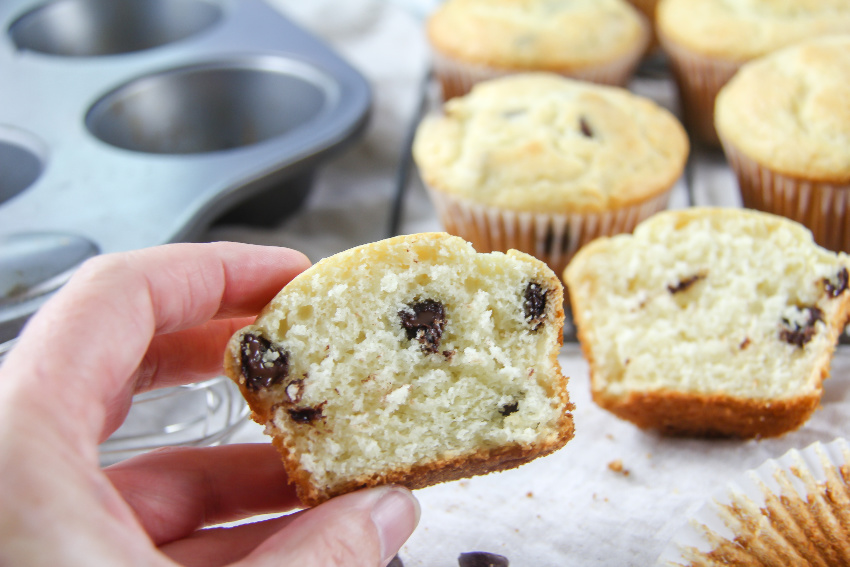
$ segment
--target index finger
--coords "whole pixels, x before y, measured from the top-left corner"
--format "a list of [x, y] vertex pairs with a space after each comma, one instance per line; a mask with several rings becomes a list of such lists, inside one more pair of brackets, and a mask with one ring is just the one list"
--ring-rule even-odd
[[127, 407], [135, 388], [136, 370], [155, 335], [193, 327], [212, 318], [254, 314], [296, 275], [308, 267], [310, 262], [301, 254], [289, 249], [233, 243], [176, 244], [98, 257], [84, 264], [65, 286], [39, 310], [26, 327], [1, 368], [3, 386], [16, 392], [17, 402], [36, 414], [56, 419], [66, 437], [98, 442], [108, 415]]

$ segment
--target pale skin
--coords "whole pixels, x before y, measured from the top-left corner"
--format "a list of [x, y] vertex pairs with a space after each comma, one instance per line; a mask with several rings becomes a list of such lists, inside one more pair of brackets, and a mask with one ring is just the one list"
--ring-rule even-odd
[[414, 530], [420, 509], [410, 492], [400, 487], [381, 487], [340, 496], [312, 509], [229, 528], [203, 528], [260, 514], [284, 513], [300, 506], [275, 449], [266, 443], [158, 450], [104, 469], [99, 466], [98, 445], [122, 424], [135, 393], [203, 380], [221, 374], [224, 346], [233, 332], [245, 325], [291, 279], [310, 265], [306, 257], [292, 250], [232, 243], [179, 244], [99, 257], [84, 264], [71, 280], [35, 314], [0, 368], [0, 566], [219, 566], [378, 567], [386, 565]]

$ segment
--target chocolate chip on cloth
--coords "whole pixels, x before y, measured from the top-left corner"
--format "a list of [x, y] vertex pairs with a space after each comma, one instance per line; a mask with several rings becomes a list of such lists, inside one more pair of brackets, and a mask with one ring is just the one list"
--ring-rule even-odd
[[225, 355], [225, 373], [239, 385], [256, 421], [264, 426], [281, 455], [288, 474], [304, 504], [315, 505], [331, 497], [360, 488], [390, 483], [412, 488], [512, 468], [561, 448], [574, 434], [566, 383], [557, 361], [563, 337], [563, 288], [557, 276], [541, 261], [516, 251], [479, 254], [464, 240], [440, 232], [399, 237], [354, 248], [321, 261], [291, 281], [262, 311], [254, 323], [233, 335]]
[[469, 552], [460, 554], [458, 561], [459, 567], [509, 567], [509, 560], [504, 556], [486, 552]]

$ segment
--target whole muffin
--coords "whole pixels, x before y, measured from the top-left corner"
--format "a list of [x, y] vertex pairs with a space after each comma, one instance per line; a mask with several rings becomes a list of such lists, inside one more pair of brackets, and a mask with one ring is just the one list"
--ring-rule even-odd
[[803, 42], [747, 64], [722, 90], [717, 100], [716, 113], [717, 130], [730, 164], [736, 173], [745, 206], [789, 217], [809, 227], [819, 245], [838, 251], [850, 251], [850, 124], [850, 34]]
[[657, 8], [656, 28], [661, 44], [668, 55], [679, 86], [686, 125], [697, 138], [709, 144], [716, 145], [718, 141], [713, 122], [714, 103], [718, 92], [744, 63], [800, 41], [833, 33], [850, 32], [850, 2], [842, 0], [662, 0]]
[[650, 40], [650, 28], [645, 18], [625, 0], [448, 0], [430, 15], [427, 25], [427, 33], [434, 52], [434, 71], [442, 86], [444, 99], [465, 94], [477, 82], [516, 72], [531, 71], [550, 71], [585, 80], [606, 84], [625, 85], [631, 76]]
[[509, 76], [478, 84], [470, 94], [446, 102], [443, 114], [427, 116], [420, 125], [412, 148], [415, 161], [446, 230], [469, 241], [481, 252], [518, 249], [544, 260], [558, 275], [581, 246], [599, 236], [631, 231], [639, 221], [666, 207], [670, 191], [681, 175], [690, 148], [683, 128], [672, 114], [652, 101], [619, 88], [593, 84], [543, 72]]

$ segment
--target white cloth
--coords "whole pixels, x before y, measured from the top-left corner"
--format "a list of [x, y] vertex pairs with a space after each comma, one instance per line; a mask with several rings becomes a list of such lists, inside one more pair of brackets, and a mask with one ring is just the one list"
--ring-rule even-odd
[[[842, 436], [850, 425], [850, 355], [841, 347], [833, 366], [833, 377], [826, 382], [823, 406], [803, 428], [778, 439], [755, 441], [670, 439], [640, 430], [596, 406], [590, 398], [588, 368], [577, 345], [566, 344], [560, 358], [575, 407], [576, 437], [561, 451], [513, 470], [417, 490], [422, 507], [421, 524], [400, 554], [406, 567], [452, 567], [460, 553], [481, 550], [506, 555], [512, 567], [651, 566], [671, 537], [693, 511], [730, 480], [789, 449]], [[292, 18], [328, 41], [369, 79], [374, 89], [375, 104], [371, 125], [360, 143], [322, 168], [303, 212], [272, 229], [219, 226], [212, 229], [207, 239], [223, 239], [289, 246], [304, 251], [314, 261], [349, 247], [386, 236], [396, 170], [406, 132], [417, 103], [419, 82], [427, 69], [428, 53], [420, 18], [428, 6], [427, 0], [412, 3], [409, 13], [399, 7], [403, 0], [388, 3], [375, 0], [268, 0]], [[737, 188], [720, 155], [694, 163], [696, 204], [738, 206]], [[433, 210], [414, 174], [407, 197], [402, 233], [441, 229]], [[631, 88], [675, 108], [675, 91], [669, 83], [636, 81]], [[234, 442], [267, 442], [259, 427], [251, 422], [237, 432]], [[670, 206], [687, 206], [684, 186], [679, 184]]]

